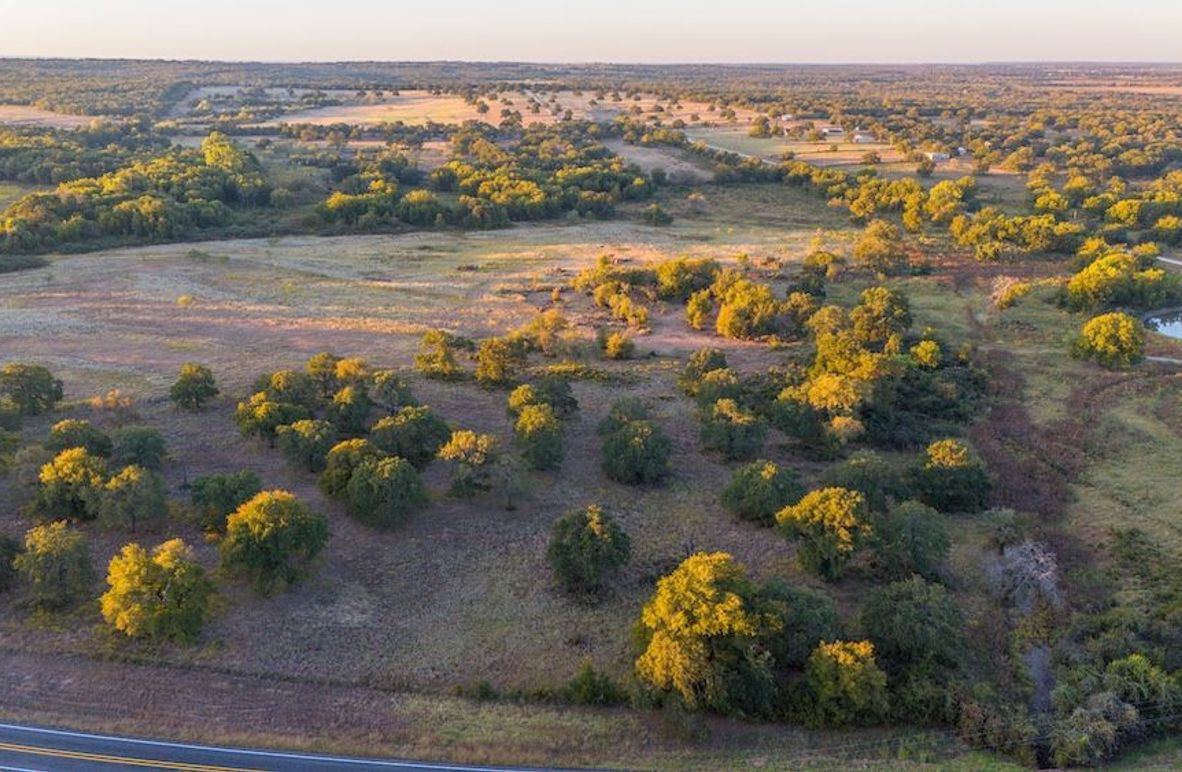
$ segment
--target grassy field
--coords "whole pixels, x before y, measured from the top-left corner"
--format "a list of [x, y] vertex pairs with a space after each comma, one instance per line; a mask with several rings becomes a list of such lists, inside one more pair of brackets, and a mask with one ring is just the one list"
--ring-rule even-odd
[[0, 104], [0, 124], [7, 125], [33, 127], [62, 128], [76, 128], [86, 126], [96, 119], [94, 116], [69, 114], [53, 112], [28, 105], [20, 105]]
[[[185, 670], [196, 686], [215, 688], [239, 676], [267, 676], [292, 686], [291, 711], [299, 710], [301, 688], [333, 683], [341, 711], [369, 709], [386, 721], [342, 735], [343, 748], [478, 761], [542, 762], [555, 758], [612, 766], [805, 768], [851, 745], [860, 766], [909, 767], [908, 753], [960, 753], [949, 736], [907, 738], [897, 733], [845, 735], [622, 711], [586, 711], [457, 700], [445, 694], [486, 681], [497, 691], [559, 686], [585, 660], [621, 679], [629, 676], [634, 655], [628, 631], [657, 578], [695, 549], [729, 550], [758, 577], [784, 576], [803, 586], [822, 586], [795, 565], [792, 546], [774, 533], [729, 519], [714, 500], [730, 470], [700, 450], [693, 407], [674, 386], [679, 359], [700, 345], [722, 345], [738, 369], [757, 373], [781, 358], [758, 344], [727, 342], [689, 330], [678, 307], [654, 305], [653, 334], [638, 338], [639, 362], [601, 365], [633, 374], [630, 385], [574, 384], [582, 413], [569, 427], [567, 461], [560, 471], [536, 476], [535, 496], [511, 513], [486, 498], [463, 502], [445, 496], [446, 470], [432, 467], [426, 476], [436, 502], [399, 531], [378, 534], [359, 525], [317, 491], [313, 477], [287, 468], [277, 453], [237, 435], [230, 416], [259, 373], [299, 364], [318, 350], [365, 357], [377, 366], [408, 367], [422, 330], [441, 325], [469, 336], [485, 336], [515, 328], [550, 303], [550, 291], [603, 253], [638, 262], [681, 255], [793, 262], [804, 255], [815, 236], [840, 252], [854, 234], [841, 215], [801, 190], [772, 185], [709, 188], [702, 202], [664, 194], [675, 223], [659, 229], [624, 220], [519, 227], [493, 232], [239, 240], [149, 247], [54, 257], [50, 267], [12, 275], [0, 284], [0, 347], [4, 359], [40, 360], [66, 381], [69, 415], [104, 421], [81, 402], [115, 387], [132, 396], [142, 421], [162, 428], [174, 454], [166, 474], [174, 490], [197, 474], [251, 468], [270, 486], [290, 489], [329, 515], [333, 537], [315, 574], [279, 597], [263, 598], [235, 580], [222, 582], [223, 603], [198, 647], [154, 649], [115, 642], [101, 631], [94, 608], [80, 609], [67, 634], [18, 614], [0, 614], [0, 648], [23, 656], [56, 655], [54, 662], [77, 662], [96, 653]], [[1088, 410], [1089, 454], [1061, 520], [1091, 546], [1103, 547], [1113, 526], [1137, 525], [1180, 552], [1182, 513], [1172, 491], [1173, 468], [1182, 454], [1182, 377], [1151, 366], [1117, 377], [1068, 359], [1064, 342], [1080, 320], [1033, 296], [1003, 314], [989, 304], [990, 281], [1008, 267], [972, 266], [896, 281], [912, 299], [917, 325], [1004, 355], [1024, 379], [1011, 395], [1029, 408], [1031, 431], [1053, 433], [1059, 422]], [[544, 554], [550, 523], [570, 507], [594, 502], [616, 513], [633, 540], [633, 559], [599, 606], [576, 605], [550, 586]], [[649, 399], [674, 440], [676, 476], [663, 488], [637, 491], [608, 483], [600, 470], [594, 424], [625, 393]], [[502, 392], [411, 378], [417, 395], [454, 424], [510, 438]], [[957, 529], [952, 585], [966, 609], [973, 656], [988, 661], [993, 618], [977, 612], [987, 525], [970, 519]], [[224, 395], [203, 415], [175, 413], [164, 397], [180, 363], [207, 362], [218, 376]], [[238, 725], [213, 723], [194, 738], [303, 745], [289, 711], [261, 731], [248, 703]], [[66, 670], [41, 685], [21, 714], [71, 722], [71, 707], [44, 696], [79, 677]], [[104, 665], [113, 684], [134, 677], [147, 706], [170, 699], [151, 672]], [[217, 553], [191, 525], [171, 525], [137, 537], [150, 543], [181, 534], [211, 567]], [[588, 342], [604, 315], [568, 292], [560, 304]], [[827, 591], [850, 618], [873, 581], [856, 576]], [[0, 530], [18, 533], [26, 524], [0, 478]], [[91, 548], [100, 567], [124, 543], [126, 535], [95, 531]], [[151, 716], [131, 711], [98, 728], [157, 732]], [[814, 481], [820, 468], [791, 456], [774, 436], [766, 452]], [[833, 285], [831, 299], [852, 302], [865, 280]], [[967, 756], [940, 768], [994, 768], [987, 759]], [[38, 440], [49, 424], [31, 420], [26, 437]]]
[[0, 210], [2, 210], [15, 201], [20, 198], [36, 189], [32, 187], [0, 182]]

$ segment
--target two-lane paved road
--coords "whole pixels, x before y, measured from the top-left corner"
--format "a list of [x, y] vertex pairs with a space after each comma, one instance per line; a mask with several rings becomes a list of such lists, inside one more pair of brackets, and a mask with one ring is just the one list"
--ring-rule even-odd
[[18, 772], [111, 772], [115, 770], [181, 770], [185, 772], [242, 772], [246, 770], [298, 770], [302, 772], [373, 772], [397, 770], [408, 772], [454, 771], [459, 772], [500, 772], [506, 768], [483, 767], [424, 762], [369, 759], [292, 752], [223, 748], [194, 744], [132, 738], [0, 723], [0, 769]]

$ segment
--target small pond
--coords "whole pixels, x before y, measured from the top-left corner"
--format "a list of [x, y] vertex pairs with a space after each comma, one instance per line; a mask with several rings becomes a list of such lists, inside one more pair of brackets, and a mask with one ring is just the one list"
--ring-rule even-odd
[[1145, 318], [1145, 323], [1148, 328], [1168, 337], [1182, 340], [1182, 309], [1174, 309]]

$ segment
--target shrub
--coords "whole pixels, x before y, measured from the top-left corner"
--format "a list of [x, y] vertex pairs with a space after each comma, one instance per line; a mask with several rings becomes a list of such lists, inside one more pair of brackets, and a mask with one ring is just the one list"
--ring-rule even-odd
[[805, 589], [796, 588], [777, 578], [761, 588], [758, 593], [758, 601], [761, 609], [778, 619], [776, 632], [768, 637], [767, 644], [777, 667], [782, 670], [803, 668], [812, 652], [821, 642], [836, 639], [840, 633], [840, 621], [834, 604], [824, 595]]
[[705, 328], [710, 315], [714, 310], [714, 304], [713, 295], [707, 288], [693, 293], [687, 300], [685, 309], [686, 319], [690, 327], [696, 330], [701, 330]]
[[380, 408], [390, 413], [396, 412], [404, 407], [411, 407], [419, 405], [410, 388], [402, 379], [395, 370], [378, 370], [371, 374], [369, 380], [369, 394], [374, 403]]
[[251, 578], [261, 592], [268, 593], [278, 586], [285, 586], [299, 579], [308, 565], [322, 550], [328, 538], [327, 520], [321, 515], [313, 512], [290, 493], [279, 490], [263, 491], [241, 506], [228, 517], [225, 537], [220, 544], [221, 562], [225, 569], [242, 573]]
[[696, 384], [695, 400], [701, 408], [709, 408], [722, 399], [736, 401], [743, 396], [743, 387], [737, 375], [730, 368], [719, 368], [705, 373]]
[[24, 549], [21, 542], [5, 534], [0, 534], [0, 594], [12, 588], [17, 578], [17, 572], [14, 562]]
[[468, 497], [490, 489], [493, 467], [499, 456], [496, 437], [488, 434], [478, 434], [469, 430], [458, 430], [453, 432], [448, 442], [439, 450], [438, 457], [443, 460], [452, 461], [456, 465], [452, 475], [451, 488], [453, 495]]
[[309, 358], [305, 365], [305, 373], [319, 393], [321, 398], [328, 399], [338, 387], [339, 383], [337, 377], [337, 365], [341, 358], [330, 352], [320, 352]]
[[870, 221], [854, 245], [853, 254], [856, 263], [861, 267], [878, 273], [889, 274], [898, 272], [906, 263], [907, 257], [899, 229], [887, 221], [876, 219]]
[[326, 415], [329, 421], [334, 424], [339, 432], [346, 435], [359, 435], [365, 432], [372, 407], [372, 403], [364, 386], [347, 385], [343, 387], [334, 394], [328, 406]]
[[395, 457], [380, 458], [371, 456], [362, 460], [353, 472], [346, 487], [346, 491], [350, 515], [364, 524], [381, 528], [389, 528], [401, 524], [412, 513], [426, 507], [429, 503], [429, 497], [417, 470], [406, 459]]
[[805, 682], [811, 702], [809, 718], [814, 725], [836, 727], [863, 724], [873, 724], [882, 720], [887, 711], [886, 677], [875, 661], [875, 646], [867, 641], [848, 642], [836, 641], [819, 645], [810, 656], [806, 665]]
[[340, 499], [345, 498], [347, 486], [356, 468], [367, 458], [380, 455], [380, 451], [365, 439], [350, 439], [338, 443], [331, 448], [326, 456], [325, 467], [318, 481], [318, 488], [327, 496]]
[[893, 335], [901, 335], [912, 325], [912, 319], [908, 298], [902, 293], [880, 286], [866, 289], [862, 292], [859, 305], [850, 312], [849, 317], [856, 338], [863, 343], [884, 343]]
[[159, 431], [153, 428], [144, 426], [128, 426], [116, 430], [112, 437], [113, 442], [112, 459], [118, 463], [125, 465], [134, 465], [159, 472], [167, 453], [167, 447], [165, 441]]
[[637, 677], [652, 689], [675, 693], [688, 708], [710, 708], [723, 713], [758, 714], [768, 711], [774, 696], [774, 682], [766, 657], [760, 657], [760, 636], [767, 621], [754, 607], [754, 590], [741, 567], [728, 553], [697, 553], [687, 558], [671, 573], [658, 581], [655, 593], [642, 610], [640, 628], [647, 640], [644, 650], [636, 662]]
[[602, 445], [602, 462], [604, 471], [611, 480], [629, 485], [653, 484], [662, 480], [669, 473], [669, 460], [672, 450], [672, 443], [659, 427], [645, 420], [628, 421], [622, 427], [606, 436]]
[[103, 486], [92, 491], [97, 500], [92, 506], [98, 521], [106, 527], [125, 528], [132, 532], [136, 531], [138, 525], [161, 520], [167, 515], [166, 488], [163, 478], [156, 472], [132, 465], [125, 468], [108, 480]]
[[310, 418], [309, 410], [302, 405], [273, 401], [266, 392], [257, 392], [251, 396], [247, 402], [239, 402], [236, 409], [234, 419], [242, 436], [256, 436], [267, 439], [269, 446], [274, 446], [277, 431], [280, 426], [287, 425]]
[[913, 467], [910, 473], [911, 487], [920, 501], [942, 512], [975, 512], [985, 508], [991, 489], [991, 484], [980, 462], [975, 459], [964, 444], [954, 439], [946, 439], [931, 443], [928, 447], [922, 464]]
[[49, 370], [42, 366], [13, 362], [0, 366], [0, 395], [13, 405], [18, 413], [25, 415], [39, 415], [50, 412], [63, 397], [62, 382], [54, 377]]
[[605, 436], [613, 433], [622, 428], [631, 422], [647, 420], [650, 416], [649, 409], [643, 401], [635, 397], [625, 397], [614, 402], [610, 408], [608, 414], [599, 424], [597, 428], [598, 433]]
[[523, 384], [512, 391], [508, 398], [508, 412], [513, 417], [517, 417], [523, 408], [529, 405], [549, 405], [560, 419], [566, 420], [574, 416], [578, 409], [578, 403], [573, 394], [568, 380], [552, 377], [543, 379], [534, 384]]
[[919, 576], [896, 582], [871, 592], [862, 613], [863, 630], [888, 664], [901, 668], [930, 665], [956, 665], [964, 646], [964, 621], [959, 607], [942, 585], [929, 583]]
[[177, 407], [187, 410], [200, 410], [204, 404], [219, 394], [213, 374], [208, 367], [195, 363], [184, 363], [180, 369], [177, 380], [170, 389], [170, 398]]
[[110, 562], [107, 578], [108, 591], [100, 597], [101, 613], [108, 624], [130, 637], [162, 638], [185, 642], [195, 641], [209, 612], [214, 587], [186, 544], [181, 539], [172, 539], [157, 546], [150, 555], [139, 544], [128, 544]]
[[621, 527], [598, 506], [592, 505], [583, 510], [572, 511], [555, 521], [547, 555], [557, 580], [564, 590], [573, 594], [595, 594], [601, 590], [605, 576], [625, 564], [630, 556], [630, 540]]
[[641, 219], [646, 224], [654, 226], [660, 226], [667, 225], [673, 222], [673, 217], [669, 214], [658, 204], [653, 203], [647, 206], [641, 211]]
[[484, 386], [500, 386], [512, 382], [524, 367], [526, 363], [525, 352], [519, 340], [507, 338], [489, 338], [481, 341], [477, 353], [476, 380]]
[[741, 279], [726, 291], [721, 298], [716, 321], [716, 332], [723, 337], [738, 339], [746, 339], [769, 334], [775, 331], [778, 321], [780, 306], [769, 286]]
[[63, 520], [28, 530], [25, 539], [25, 550], [15, 558], [13, 564], [27, 591], [28, 602], [35, 607], [45, 609], [61, 609], [85, 596], [90, 590], [94, 576], [88, 545], [84, 534], [70, 528]]
[[40, 469], [38, 493], [33, 505], [33, 514], [45, 519], [92, 520], [96, 515], [96, 494], [103, 484], [106, 473], [106, 465], [102, 459], [92, 456], [83, 448], [70, 448], [59, 453]]
[[1143, 324], [1136, 318], [1124, 313], [1114, 312], [1095, 317], [1084, 324], [1072, 348], [1072, 355], [1077, 358], [1091, 360], [1108, 369], [1126, 369], [1144, 360], [1145, 334]]
[[867, 520], [868, 512], [864, 498], [860, 493], [842, 488], [831, 487], [815, 490], [807, 494], [795, 504], [784, 508], [775, 517], [785, 535], [799, 543], [798, 554], [802, 566], [831, 581], [839, 578], [846, 564], [864, 540], [873, 532]]
[[732, 399], [719, 399], [708, 412], [702, 416], [701, 439], [706, 450], [717, 452], [727, 461], [750, 459], [762, 449], [766, 436], [767, 427], [763, 419], [751, 412], [744, 410]]
[[401, 408], [396, 415], [380, 419], [371, 429], [370, 440], [381, 452], [404, 458], [418, 469], [422, 469], [434, 459], [439, 450], [450, 439], [451, 431], [444, 420], [438, 416], [428, 406], [412, 407]]
[[845, 461], [829, 468], [823, 473], [823, 481], [827, 486], [840, 487], [859, 492], [863, 495], [869, 508], [877, 512], [886, 512], [893, 501], [906, 498], [907, 490], [901, 475], [896, 469], [878, 454], [872, 451], [860, 451], [853, 454]]
[[564, 454], [564, 445], [561, 424], [549, 404], [523, 406], [514, 426], [516, 439], [528, 464], [535, 470], [555, 470], [561, 465]]
[[658, 296], [664, 299], [685, 302], [693, 293], [709, 288], [720, 269], [718, 262], [707, 258], [677, 258], [659, 263], [654, 270]]
[[604, 358], [611, 360], [628, 360], [633, 358], [635, 351], [635, 344], [627, 332], [618, 331], [611, 333], [604, 337], [602, 346]]
[[941, 566], [946, 559], [950, 548], [950, 539], [943, 517], [936, 511], [918, 502], [908, 501], [895, 506], [877, 528], [875, 550], [875, 563], [880, 573], [888, 580], [903, 580], [914, 574], [933, 581], [937, 578]]
[[415, 369], [426, 377], [444, 380], [454, 380], [463, 376], [463, 371], [456, 359], [456, 352], [471, 346], [466, 340], [438, 329], [426, 331], [422, 338], [419, 350], [414, 359]]
[[610, 676], [595, 669], [590, 659], [585, 659], [578, 672], [565, 687], [563, 697], [572, 704], [605, 707], [621, 704], [627, 702], [627, 694], [617, 686]]
[[235, 473], [206, 475], [196, 478], [191, 485], [191, 500], [201, 511], [201, 525], [206, 530], [224, 534], [226, 519], [229, 515], [261, 491], [261, 482], [257, 474], [249, 470], [243, 470]]
[[766, 460], [758, 460], [735, 470], [728, 485], [722, 490], [721, 505], [734, 516], [766, 526], [774, 525], [776, 513], [799, 500], [805, 493], [794, 471]]
[[291, 424], [277, 427], [276, 433], [278, 447], [290, 466], [310, 472], [319, 472], [324, 470], [326, 455], [337, 442], [338, 436], [336, 428], [332, 423], [322, 420], [301, 420]]
[[113, 447], [112, 439], [101, 431], [91, 425], [89, 421], [76, 419], [67, 419], [56, 423], [51, 429], [45, 447], [52, 452], [57, 453], [70, 448], [84, 448], [91, 456], [106, 457], [111, 455]]
[[288, 369], [277, 371], [258, 380], [255, 385], [255, 392], [265, 392], [269, 401], [301, 406], [310, 412], [320, 408], [324, 398], [320, 393], [320, 386], [314, 378], [306, 373]]
[[679, 387], [690, 397], [696, 396], [698, 387], [705, 374], [711, 371], [727, 368], [727, 361], [725, 355], [721, 350], [714, 348], [704, 348], [691, 353], [687, 360], [687, 363], [678, 381]]

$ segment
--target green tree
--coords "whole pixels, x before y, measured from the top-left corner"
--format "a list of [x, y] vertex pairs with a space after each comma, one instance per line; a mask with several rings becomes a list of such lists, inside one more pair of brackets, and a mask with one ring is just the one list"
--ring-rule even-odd
[[906, 264], [907, 256], [899, 229], [894, 225], [884, 220], [876, 219], [870, 221], [854, 245], [853, 252], [854, 259], [859, 266], [877, 273], [888, 274], [896, 273]]
[[499, 451], [496, 437], [489, 434], [478, 434], [469, 430], [458, 430], [453, 432], [448, 442], [439, 450], [438, 458], [455, 463], [451, 483], [451, 491], [453, 495], [468, 497], [491, 488], [492, 473], [499, 458]]
[[200, 410], [204, 404], [216, 396], [219, 392], [212, 372], [207, 366], [195, 363], [186, 363], [181, 366], [177, 380], [170, 389], [170, 398], [177, 407], [187, 410]]
[[887, 512], [892, 502], [906, 498], [908, 492], [902, 476], [896, 468], [877, 453], [870, 451], [857, 451], [842, 463], [828, 468], [821, 477], [826, 486], [844, 488], [861, 493], [865, 499], [868, 507], [875, 512]]
[[761, 450], [765, 441], [767, 429], [765, 421], [754, 413], [743, 409], [732, 399], [719, 399], [702, 415], [701, 440], [706, 450], [719, 453], [724, 460], [731, 461], [750, 459]]
[[628, 561], [631, 550], [630, 539], [613, 518], [595, 504], [584, 509], [570, 512], [555, 521], [547, 555], [557, 580], [564, 590], [573, 594], [595, 595], [601, 591], [606, 575], [618, 569]]
[[523, 407], [514, 425], [516, 439], [528, 464], [535, 470], [553, 470], [561, 466], [564, 454], [564, 443], [561, 423], [549, 404], [536, 404]]
[[110, 437], [92, 425], [89, 421], [78, 419], [66, 419], [53, 425], [45, 444], [46, 449], [56, 453], [72, 448], [84, 448], [91, 456], [108, 457], [112, 454], [113, 443]]
[[141, 467], [132, 465], [125, 468], [90, 493], [98, 499], [92, 506], [99, 523], [110, 528], [125, 528], [134, 533], [138, 525], [159, 521], [167, 515], [166, 487], [163, 479], [159, 474]]
[[728, 553], [695, 553], [680, 564], [678, 568], [658, 581], [656, 591], [643, 608], [640, 623], [647, 643], [635, 666], [639, 679], [653, 689], [676, 693], [688, 708], [710, 708], [725, 713], [759, 714], [769, 710], [775, 691], [769, 659], [759, 641], [770, 621], [754, 607], [755, 591], [742, 568]]
[[252, 579], [262, 593], [269, 593], [278, 586], [285, 586], [298, 580], [308, 565], [323, 550], [329, 536], [327, 522], [323, 516], [314, 512], [285, 490], [262, 491], [228, 517], [225, 538], [220, 542], [221, 562], [225, 569], [242, 573]]
[[578, 412], [578, 401], [573, 395], [569, 381], [559, 378], [544, 378], [533, 384], [523, 384], [514, 389], [508, 397], [508, 411], [511, 416], [517, 417], [524, 406], [542, 404], [549, 405], [560, 419], [565, 420], [573, 417]]
[[687, 360], [687, 363], [678, 381], [679, 386], [687, 396], [695, 397], [700, 383], [705, 375], [709, 372], [727, 368], [728, 364], [724, 352], [716, 348], [704, 348], [691, 353]]
[[887, 678], [875, 661], [875, 646], [867, 641], [835, 641], [818, 645], [807, 662], [805, 673], [805, 685], [811, 701], [809, 720], [819, 726], [844, 726], [877, 723], [885, 717], [887, 710]]
[[381, 528], [391, 528], [401, 524], [414, 512], [426, 507], [430, 501], [427, 491], [417, 470], [405, 459], [397, 457], [383, 457], [371, 456], [363, 459], [353, 472], [346, 487], [346, 493], [350, 515], [364, 524]]
[[774, 525], [776, 513], [799, 500], [805, 493], [794, 471], [766, 460], [757, 460], [736, 470], [721, 495], [722, 506], [733, 515], [766, 526]]
[[247, 402], [239, 402], [236, 409], [234, 419], [241, 433], [245, 436], [258, 436], [267, 440], [269, 446], [274, 447], [277, 433], [279, 427], [310, 418], [310, 414], [306, 407], [297, 404], [273, 401], [266, 392], [259, 392], [252, 395]]
[[348, 484], [356, 468], [367, 458], [381, 455], [380, 451], [367, 440], [357, 438], [342, 441], [333, 446], [327, 454], [324, 470], [319, 478], [318, 487], [326, 496], [341, 499], [346, 497]]
[[478, 382], [485, 386], [498, 386], [510, 383], [514, 380], [525, 365], [526, 359], [522, 345], [518, 340], [504, 337], [486, 339], [481, 342], [477, 351], [477, 365], [475, 375]]
[[7, 591], [13, 586], [18, 576], [14, 562], [24, 549], [20, 541], [5, 534], [0, 534], [0, 593]]
[[415, 369], [427, 377], [444, 380], [454, 380], [462, 377], [463, 371], [456, 359], [456, 351], [466, 347], [463, 339], [441, 330], [428, 330], [422, 337], [419, 350], [414, 359]]
[[205, 475], [194, 479], [191, 485], [191, 500], [199, 508], [201, 525], [205, 530], [224, 534], [227, 517], [262, 490], [261, 481], [255, 472], [248, 470], [233, 473]]
[[96, 494], [103, 484], [107, 473], [106, 466], [102, 459], [91, 455], [83, 448], [70, 448], [58, 454], [40, 469], [38, 494], [33, 504], [33, 513], [43, 519], [92, 520], [97, 514], [95, 507]]
[[450, 438], [451, 432], [446, 422], [426, 406], [414, 407], [401, 408], [396, 415], [380, 419], [371, 429], [370, 440], [376, 448], [387, 454], [402, 457], [419, 469], [424, 468], [435, 458], [439, 450]]
[[912, 318], [909, 301], [905, 294], [881, 286], [868, 288], [862, 292], [859, 304], [848, 314], [855, 336], [860, 341], [867, 344], [883, 344], [894, 335], [901, 335], [909, 329], [912, 323]]
[[765, 641], [778, 671], [802, 669], [815, 648], [824, 641], [836, 639], [840, 633], [840, 621], [834, 604], [825, 596], [817, 592], [795, 587], [780, 579], [775, 579], [758, 589], [757, 600], [760, 609], [778, 621], [771, 627], [775, 630]]
[[934, 581], [938, 576], [940, 568], [948, 556], [951, 542], [943, 516], [933, 509], [916, 501], [907, 501], [893, 507], [888, 516], [881, 521], [876, 529], [875, 562], [880, 573], [889, 580], [903, 580], [914, 574]]
[[941, 665], [953, 666], [958, 663], [964, 646], [964, 620], [956, 602], [942, 585], [929, 583], [919, 576], [896, 582], [871, 592], [862, 613], [863, 630], [889, 666], [901, 669], [914, 666]]
[[157, 546], [150, 554], [138, 544], [128, 544], [110, 562], [107, 577], [108, 590], [100, 597], [100, 608], [105, 621], [115, 629], [133, 638], [160, 638], [188, 643], [196, 640], [210, 609], [210, 602], [215, 590], [213, 583], [207, 578], [203, 567], [196, 561], [190, 548], [180, 539], [172, 539]]
[[19, 413], [26, 415], [39, 415], [50, 412], [63, 397], [62, 382], [54, 377], [48, 369], [39, 365], [11, 362], [0, 367], [0, 395], [6, 398]]
[[341, 358], [330, 352], [321, 352], [309, 358], [305, 365], [305, 373], [317, 390], [322, 399], [328, 400], [339, 387], [337, 376], [337, 365]]
[[976, 512], [985, 507], [992, 487], [983, 467], [964, 444], [954, 439], [944, 439], [930, 444], [921, 463], [910, 470], [911, 486], [920, 501], [942, 512]]
[[1121, 312], [1114, 312], [1094, 317], [1084, 324], [1072, 348], [1072, 355], [1077, 358], [1092, 360], [1108, 369], [1126, 369], [1144, 360], [1145, 337], [1144, 326], [1137, 318]]
[[295, 468], [314, 473], [323, 471], [328, 453], [338, 442], [337, 428], [330, 421], [307, 419], [277, 427], [276, 434], [278, 447], [289, 464]]
[[335, 425], [339, 432], [346, 435], [359, 435], [365, 432], [372, 407], [372, 403], [366, 391], [364, 386], [347, 385], [336, 392], [328, 406], [327, 413], [328, 420]]
[[868, 512], [863, 494], [842, 488], [831, 487], [815, 490], [807, 494], [796, 504], [782, 509], [775, 517], [785, 535], [798, 542], [798, 557], [804, 567], [831, 581], [840, 577], [846, 564], [865, 539], [873, 533], [867, 518]]
[[672, 443], [660, 427], [646, 420], [634, 420], [624, 424], [617, 430], [607, 435], [602, 444], [602, 465], [606, 475], [614, 481], [629, 485], [645, 485], [658, 483], [668, 475]]
[[389, 413], [394, 413], [404, 407], [411, 407], [419, 405], [409, 386], [395, 370], [377, 370], [370, 375], [369, 384], [369, 393], [375, 405]]
[[167, 454], [167, 445], [162, 435], [155, 428], [144, 426], [127, 426], [116, 430], [112, 436], [113, 446], [112, 457], [117, 463], [125, 465], [135, 465], [155, 471], [159, 471]]
[[14, 565], [27, 591], [29, 604], [44, 609], [61, 609], [83, 597], [90, 591], [94, 578], [93, 568], [85, 535], [79, 531], [69, 528], [66, 522], [60, 521], [30, 529], [25, 536], [25, 550], [14, 559]]

